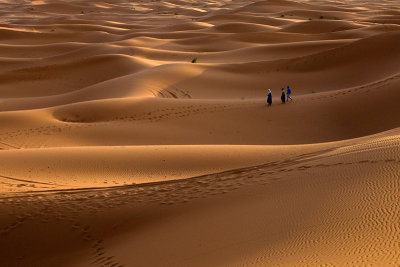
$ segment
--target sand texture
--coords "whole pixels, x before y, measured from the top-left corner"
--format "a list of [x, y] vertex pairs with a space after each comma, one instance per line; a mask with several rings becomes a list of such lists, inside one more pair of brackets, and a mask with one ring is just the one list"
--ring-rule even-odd
[[[0, 266], [396, 266], [400, 264], [400, 2], [396, 0], [371, 1], [285, 0], [170, 0], [106, 0], [0, 0]], [[280, 104], [281, 87], [292, 86], [292, 101]], [[269, 87], [273, 93], [272, 106], [265, 105]]]

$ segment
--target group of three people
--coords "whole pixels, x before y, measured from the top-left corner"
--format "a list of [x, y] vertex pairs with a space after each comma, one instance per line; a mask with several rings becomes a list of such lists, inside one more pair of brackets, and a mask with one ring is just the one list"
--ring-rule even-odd
[[[287, 85], [286, 96], [285, 94], [285, 90], [286, 89], [282, 88], [281, 100], [283, 104], [288, 101], [290, 100], [288, 99], [292, 100], [292, 98], [290, 96], [291, 92], [291, 88], [288, 86]], [[268, 93], [267, 100], [268, 106], [271, 106], [272, 104], [272, 94], [270, 89], [268, 89]]]

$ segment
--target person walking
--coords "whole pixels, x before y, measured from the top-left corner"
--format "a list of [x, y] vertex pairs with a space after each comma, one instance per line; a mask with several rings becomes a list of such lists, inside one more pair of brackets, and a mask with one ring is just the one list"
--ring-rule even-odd
[[285, 91], [283, 87], [282, 89], [281, 100], [283, 104], [285, 104], [286, 96], [285, 95]]
[[287, 92], [286, 90], [287, 100], [286, 100], [288, 103], [289, 99], [292, 100], [291, 96], [290, 98], [291, 90], [291, 89], [288, 85], [287, 88]]
[[272, 94], [270, 89], [268, 89], [268, 93], [267, 100], [268, 106], [271, 106], [272, 104]]

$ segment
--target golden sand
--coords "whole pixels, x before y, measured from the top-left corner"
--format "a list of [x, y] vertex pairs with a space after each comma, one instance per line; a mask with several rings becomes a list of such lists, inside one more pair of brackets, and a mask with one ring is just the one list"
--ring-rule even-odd
[[[28, 1], [0, 0], [0, 266], [272, 266], [400, 266], [400, 6], [398, 1], [360, 1], [212, 0], [131, 1], [59, 0]], [[292, 86], [292, 102], [280, 104], [281, 87]], [[267, 108], [266, 101], [268, 87], [273, 91], [273, 105]]]

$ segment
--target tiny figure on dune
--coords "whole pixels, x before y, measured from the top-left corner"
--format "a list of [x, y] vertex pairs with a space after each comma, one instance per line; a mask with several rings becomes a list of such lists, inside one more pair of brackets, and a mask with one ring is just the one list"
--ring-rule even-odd
[[282, 103], [285, 104], [286, 96], [285, 97], [285, 92], [284, 88], [282, 88], [282, 92], [281, 99]]
[[268, 89], [268, 95], [267, 100], [268, 106], [271, 106], [272, 104], [272, 94], [270, 89]]
[[286, 90], [287, 98], [286, 102], [287, 101], [288, 103], [289, 99], [292, 100], [291, 96], [290, 98], [291, 90], [291, 89], [288, 85], [287, 88], [287, 92]]

